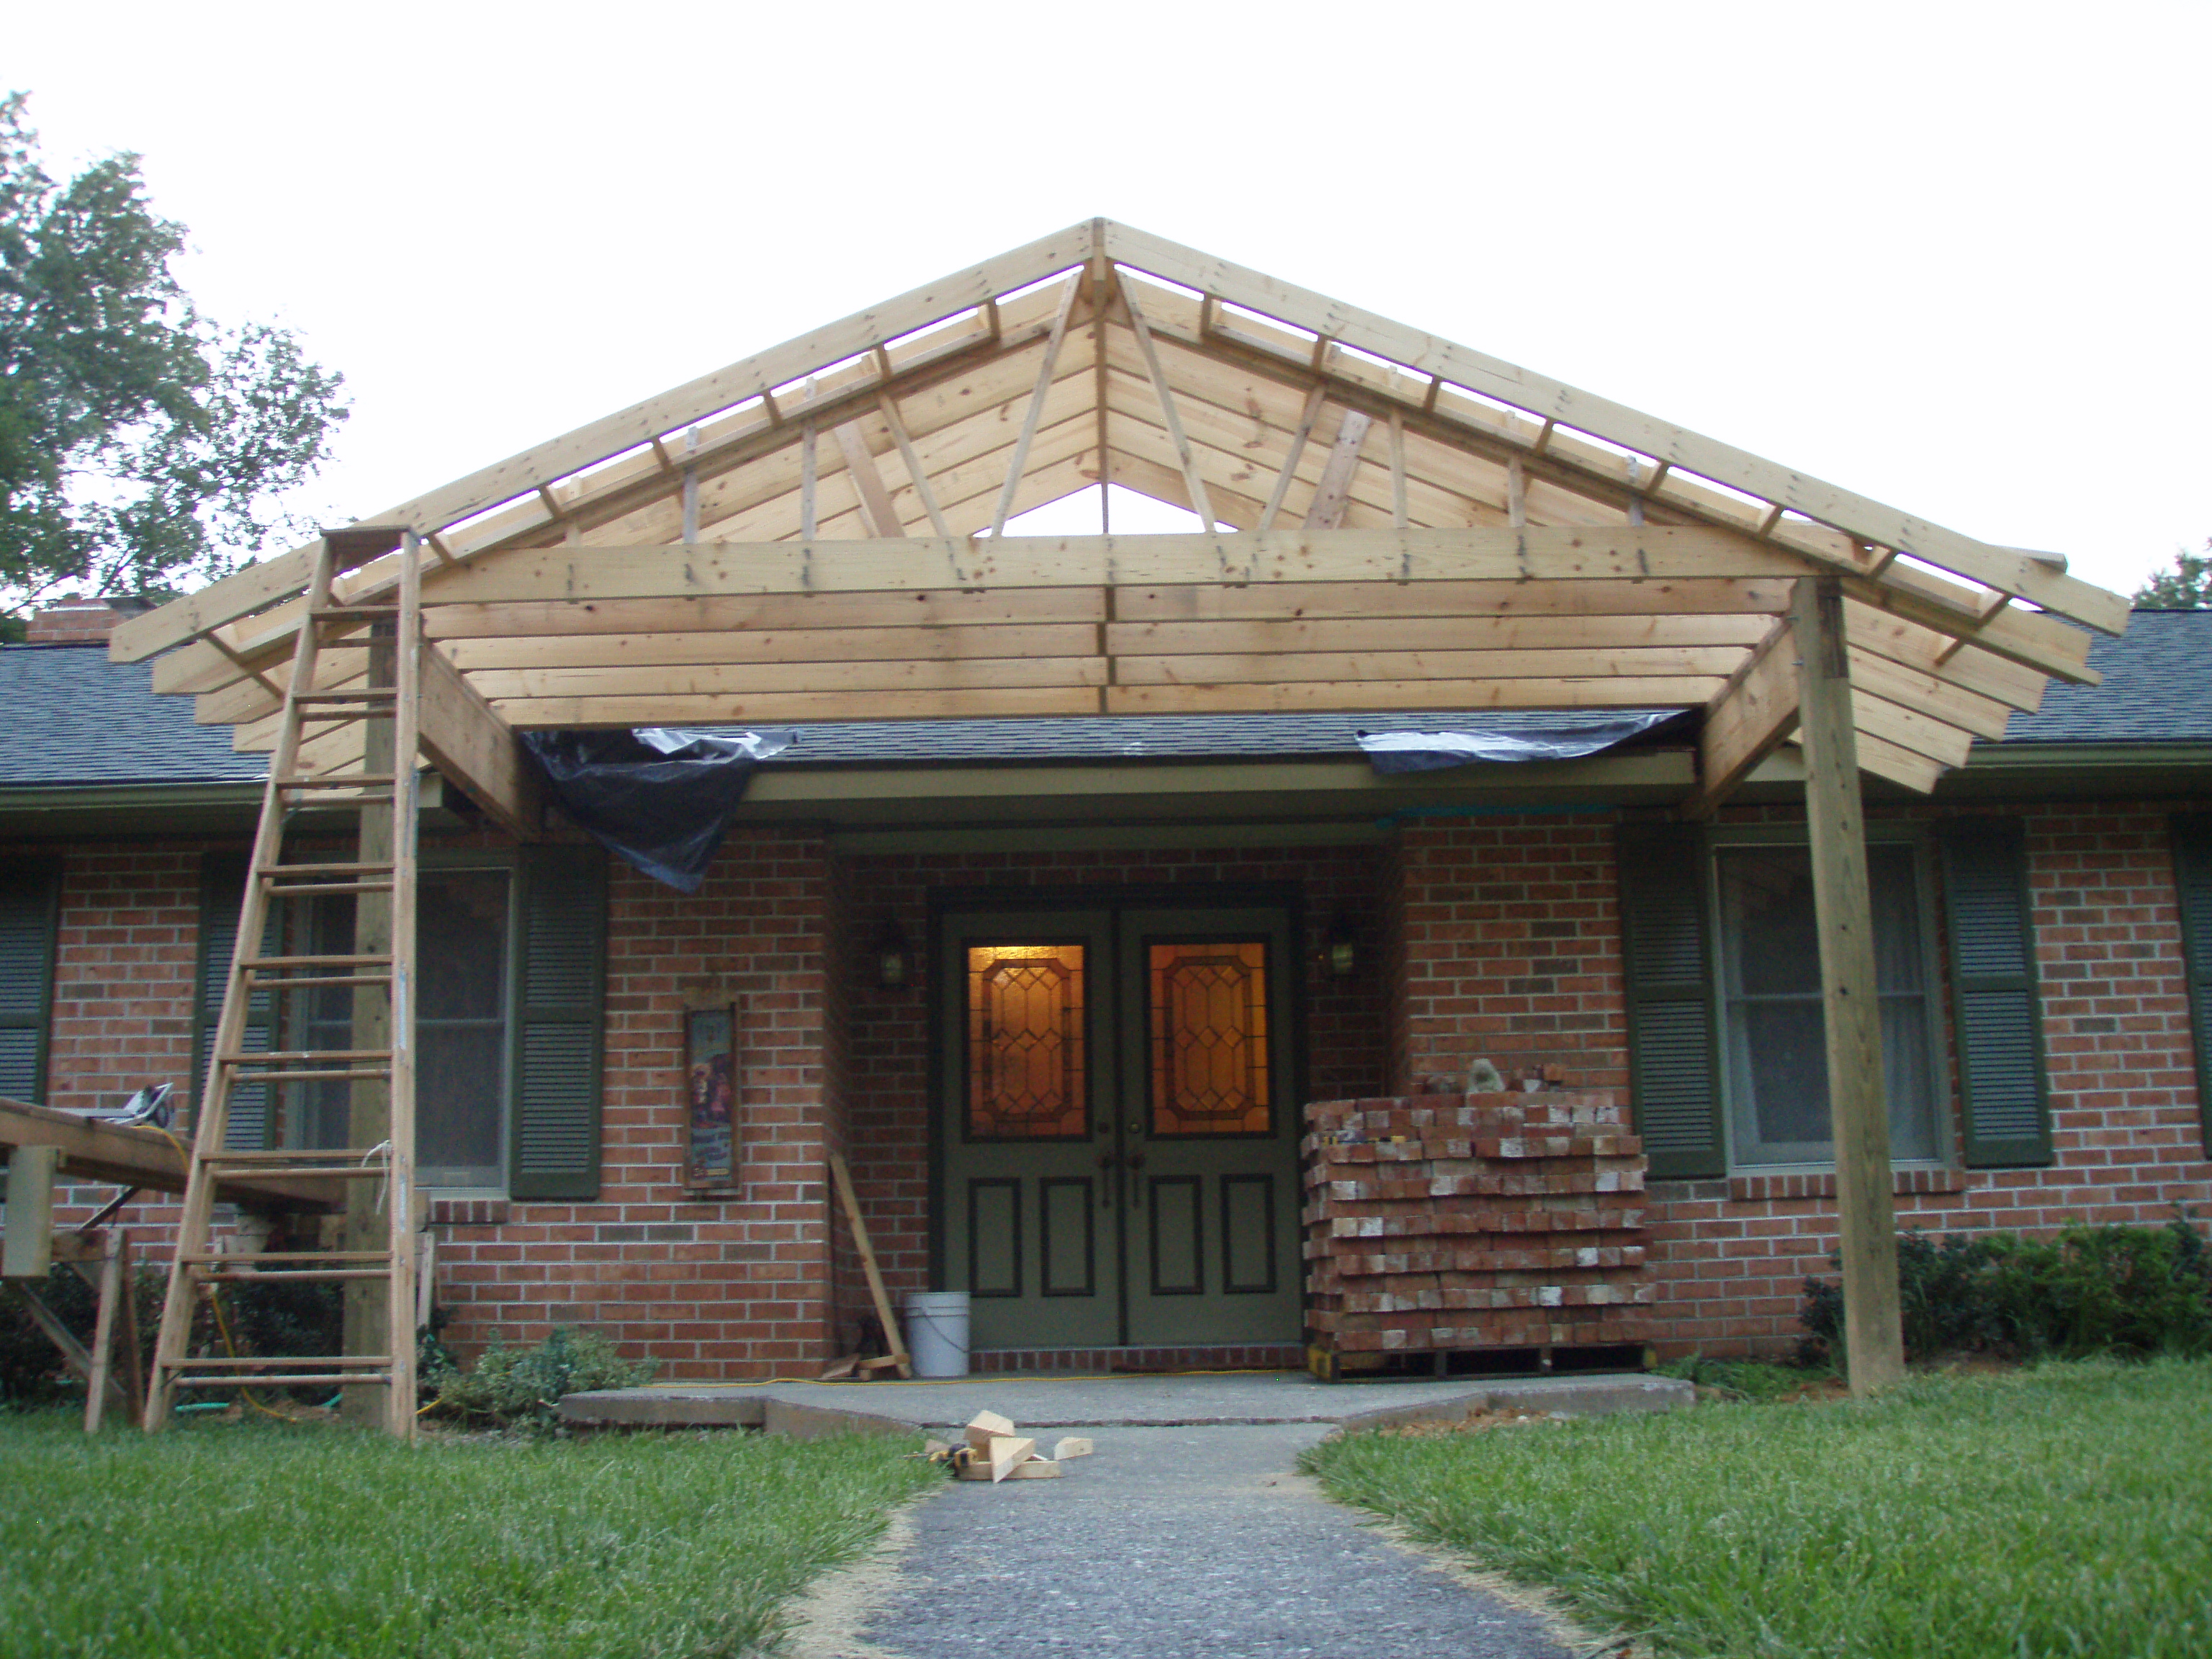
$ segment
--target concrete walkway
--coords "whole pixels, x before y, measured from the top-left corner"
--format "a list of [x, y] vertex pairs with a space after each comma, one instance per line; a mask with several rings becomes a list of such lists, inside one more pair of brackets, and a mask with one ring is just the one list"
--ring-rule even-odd
[[1297, 1454], [1329, 1431], [1323, 1423], [1171, 1427], [1094, 1425], [1095, 1455], [1067, 1463], [1059, 1480], [951, 1484], [904, 1516], [891, 1549], [874, 1564], [832, 1577], [807, 1600], [791, 1650], [795, 1659], [1003, 1659], [1030, 1654], [1224, 1659], [1451, 1656], [1451, 1659], [1571, 1659], [1572, 1650], [1547, 1624], [1382, 1537], [1294, 1471]]

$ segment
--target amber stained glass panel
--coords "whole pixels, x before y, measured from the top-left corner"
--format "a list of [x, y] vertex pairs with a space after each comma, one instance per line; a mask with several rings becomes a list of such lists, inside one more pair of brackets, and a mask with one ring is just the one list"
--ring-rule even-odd
[[1155, 944], [1149, 947], [1152, 1128], [1154, 1137], [1201, 1134], [1265, 1134], [1272, 1131], [1265, 943]]
[[1087, 1133], [1085, 1025], [1085, 984], [1084, 948], [1080, 944], [973, 945], [968, 951], [968, 1132], [973, 1139], [1082, 1138]]

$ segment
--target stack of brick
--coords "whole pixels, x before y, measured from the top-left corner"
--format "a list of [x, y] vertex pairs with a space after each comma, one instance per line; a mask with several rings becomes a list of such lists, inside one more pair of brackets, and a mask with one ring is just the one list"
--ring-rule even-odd
[[1305, 1247], [1310, 1292], [1308, 1326], [1316, 1365], [1331, 1370], [1370, 1369], [1394, 1355], [1638, 1344], [1649, 1340], [1652, 1286], [1644, 1272], [1643, 1189], [1646, 1161], [1620, 1108], [1607, 1095], [1550, 1092], [1428, 1096], [1319, 1103], [1307, 1108]]

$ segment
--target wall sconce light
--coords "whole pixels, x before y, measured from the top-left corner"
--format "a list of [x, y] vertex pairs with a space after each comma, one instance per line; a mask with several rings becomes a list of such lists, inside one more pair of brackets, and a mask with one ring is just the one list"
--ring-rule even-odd
[[878, 933], [873, 950], [877, 982], [881, 988], [890, 990], [903, 988], [908, 981], [910, 969], [910, 953], [907, 939], [896, 918], [886, 920]]
[[1331, 976], [1340, 980], [1352, 977], [1358, 965], [1357, 945], [1348, 912], [1339, 911], [1325, 941], [1325, 957]]

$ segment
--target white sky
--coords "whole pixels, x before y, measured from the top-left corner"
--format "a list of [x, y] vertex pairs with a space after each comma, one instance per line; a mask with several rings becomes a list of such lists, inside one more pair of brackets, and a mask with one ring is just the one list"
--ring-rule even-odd
[[112, 149], [141, 151], [155, 207], [192, 229], [185, 286], [220, 320], [278, 319], [348, 380], [356, 413], [301, 508], [331, 521], [366, 515], [589, 419], [1075, 221], [1102, 213], [1487, 351], [1992, 542], [2065, 551], [2077, 573], [2120, 590], [2212, 534], [2212, 233], [2204, 75], [2212, 60], [2212, 4], [2133, 3], [1390, 4], [775, 4], [283, 6], [117, 3], [12, 10], [0, 40], [0, 88], [25, 89], [56, 174]]

